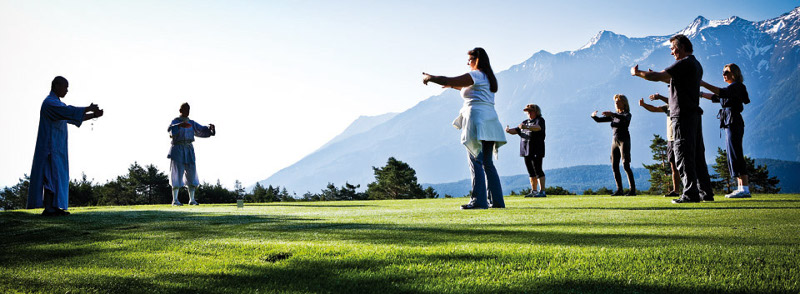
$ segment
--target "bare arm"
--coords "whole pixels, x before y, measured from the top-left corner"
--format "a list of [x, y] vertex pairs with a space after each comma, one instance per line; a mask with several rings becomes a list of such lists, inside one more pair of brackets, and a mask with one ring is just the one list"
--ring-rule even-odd
[[665, 103], [669, 103], [668, 100], [668, 98], [664, 96], [659, 94], [660, 93], [656, 93], [649, 96], [650, 101], [659, 100]]
[[[720, 88], [714, 86], [709, 84], [704, 81], [701, 80], [701, 86], [707, 89], [715, 94], [719, 95], [720, 89]], [[707, 97], [703, 96], [703, 97], [707, 98], [711, 98], [709, 97]]]
[[509, 128], [509, 126], [506, 126], [505, 131], [510, 134], [517, 135], [515, 134], [519, 134], [519, 130], [516, 128]]
[[642, 71], [638, 69], [638, 65], [631, 68], [631, 75], [640, 77], [646, 80], [651, 81], [658, 81], [666, 83], [670, 83], [671, 75], [665, 71], [657, 72], [650, 70], [646, 71]]
[[663, 112], [663, 109], [646, 103], [644, 102], [643, 98], [639, 100], [639, 105], [651, 112]]
[[432, 82], [441, 85], [445, 87], [449, 87], [457, 89], [470, 86], [474, 84], [472, 78], [468, 73], [460, 76], [454, 77], [434, 76], [423, 72], [423, 82], [426, 86], [430, 82]]

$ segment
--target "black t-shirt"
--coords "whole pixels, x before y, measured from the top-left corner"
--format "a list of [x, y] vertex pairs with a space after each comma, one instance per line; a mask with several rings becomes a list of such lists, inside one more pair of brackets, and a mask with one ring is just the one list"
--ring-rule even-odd
[[720, 120], [720, 127], [725, 128], [734, 125], [739, 125], [743, 126], [744, 124], [741, 114], [743, 110], [743, 104], [748, 104], [750, 101], [748, 93], [745, 85], [739, 82], [733, 82], [728, 87], [719, 89], [719, 95], [712, 96], [712, 102], [721, 104], [722, 109], [718, 112], [718, 117]]
[[546, 130], [545, 121], [543, 117], [538, 117], [532, 120], [530, 119], [523, 120], [522, 124], [527, 126], [538, 125], [542, 129], [539, 131], [532, 131], [525, 129], [515, 128], [521, 138], [520, 145], [520, 156], [531, 156], [535, 155], [539, 157], [544, 157], [545, 153], [545, 146], [544, 142], [546, 135]]
[[689, 115], [694, 114], [699, 105], [700, 89], [700, 81], [702, 80], [703, 70], [700, 64], [693, 55], [690, 55], [677, 61], [664, 70], [671, 75], [669, 104], [671, 117], [679, 117], [682, 115]]

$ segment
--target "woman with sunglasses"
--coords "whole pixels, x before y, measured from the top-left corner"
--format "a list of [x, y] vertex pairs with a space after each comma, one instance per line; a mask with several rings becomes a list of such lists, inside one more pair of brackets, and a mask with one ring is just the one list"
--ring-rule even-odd
[[724, 66], [723, 73], [723, 80], [730, 85], [724, 88], [719, 88], [702, 81], [700, 85], [713, 93], [705, 93], [701, 92], [701, 96], [710, 100], [715, 103], [720, 103], [722, 108], [717, 115], [720, 120], [720, 128], [724, 129], [726, 133], [727, 143], [727, 155], [729, 166], [729, 171], [733, 177], [737, 178], [738, 186], [737, 190], [725, 196], [727, 198], [747, 198], [751, 197], [749, 187], [748, 174], [743, 154], [742, 142], [744, 130], [744, 123], [741, 113], [743, 110], [743, 104], [748, 104], [750, 101], [748, 93], [743, 81], [743, 77], [740, 68], [735, 64], [731, 63]]
[[461, 131], [461, 143], [467, 148], [472, 179], [472, 191], [471, 200], [468, 204], [462, 205], [462, 209], [505, 208], [499, 176], [492, 160], [492, 154], [496, 154], [498, 148], [506, 143], [504, 132], [494, 107], [494, 94], [498, 89], [497, 80], [490, 65], [489, 58], [486, 52], [483, 48], [478, 47], [468, 52], [468, 65], [470, 69], [468, 73], [455, 77], [435, 76], [423, 72], [423, 82], [426, 86], [429, 81], [446, 87], [460, 90], [464, 103], [453, 125]]

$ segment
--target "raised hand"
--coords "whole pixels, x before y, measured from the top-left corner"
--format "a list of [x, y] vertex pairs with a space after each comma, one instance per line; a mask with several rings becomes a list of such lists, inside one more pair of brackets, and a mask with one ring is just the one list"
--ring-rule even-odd
[[87, 108], [86, 106], [86, 111], [89, 112], [98, 112], [96, 111], [100, 110], [97, 104], [91, 103]]
[[591, 115], [592, 117], [596, 117], [598, 112], [599, 111], [594, 111]]
[[601, 113], [603, 114], [602, 115], [605, 117], [611, 116], [613, 113], [609, 111], [605, 111]]
[[643, 99], [642, 97], [639, 101], [639, 105], [642, 106], [646, 105], [645, 104], [644, 100]]
[[635, 66], [631, 68], [631, 72], [630, 70], [632, 76], [636, 76], [639, 71], [638, 66], [638, 64], [635, 65]]
[[99, 109], [93, 112], [95, 118], [98, 118], [103, 116], [104, 112], [102, 109]]
[[423, 84], [427, 85], [427, 84], [433, 77], [433, 76], [424, 72], [423, 73]]

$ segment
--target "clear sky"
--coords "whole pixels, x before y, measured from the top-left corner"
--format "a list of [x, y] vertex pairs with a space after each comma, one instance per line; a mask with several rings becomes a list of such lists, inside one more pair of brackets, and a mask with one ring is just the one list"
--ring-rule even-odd
[[105, 110], [105, 117], [69, 130], [71, 178], [78, 178], [84, 171], [89, 178], [101, 183], [125, 173], [130, 163], [153, 164], [168, 172], [169, 138], [166, 129], [183, 101], [192, 105], [191, 118], [202, 124], [215, 123], [219, 135], [195, 141], [200, 180], [232, 187], [236, 179], [248, 186], [299, 160], [338, 134], [359, 116], [404, 111], [442, 89], [421, 84], [421, 71], [452, 76], [466, 72], [466, 51], [480, 45], [487, 50], [496, 72], [522, 62], [539, 50], [555, 52], [577, 50], [602, 29], [633, 37], [675, 34], [700, 14], [709, 19], [724, 19], [734, 15], [753, 21], [774, 18], [800, 5], [800, 1], [348, 1], [0, 1], [0, 146], [0, 187], [12, 185], [30, 171], [41, 103], [54, 76], [62, 75], [70, 81], [70, 91], [63, 102], [79, 106], [97, 103]]

